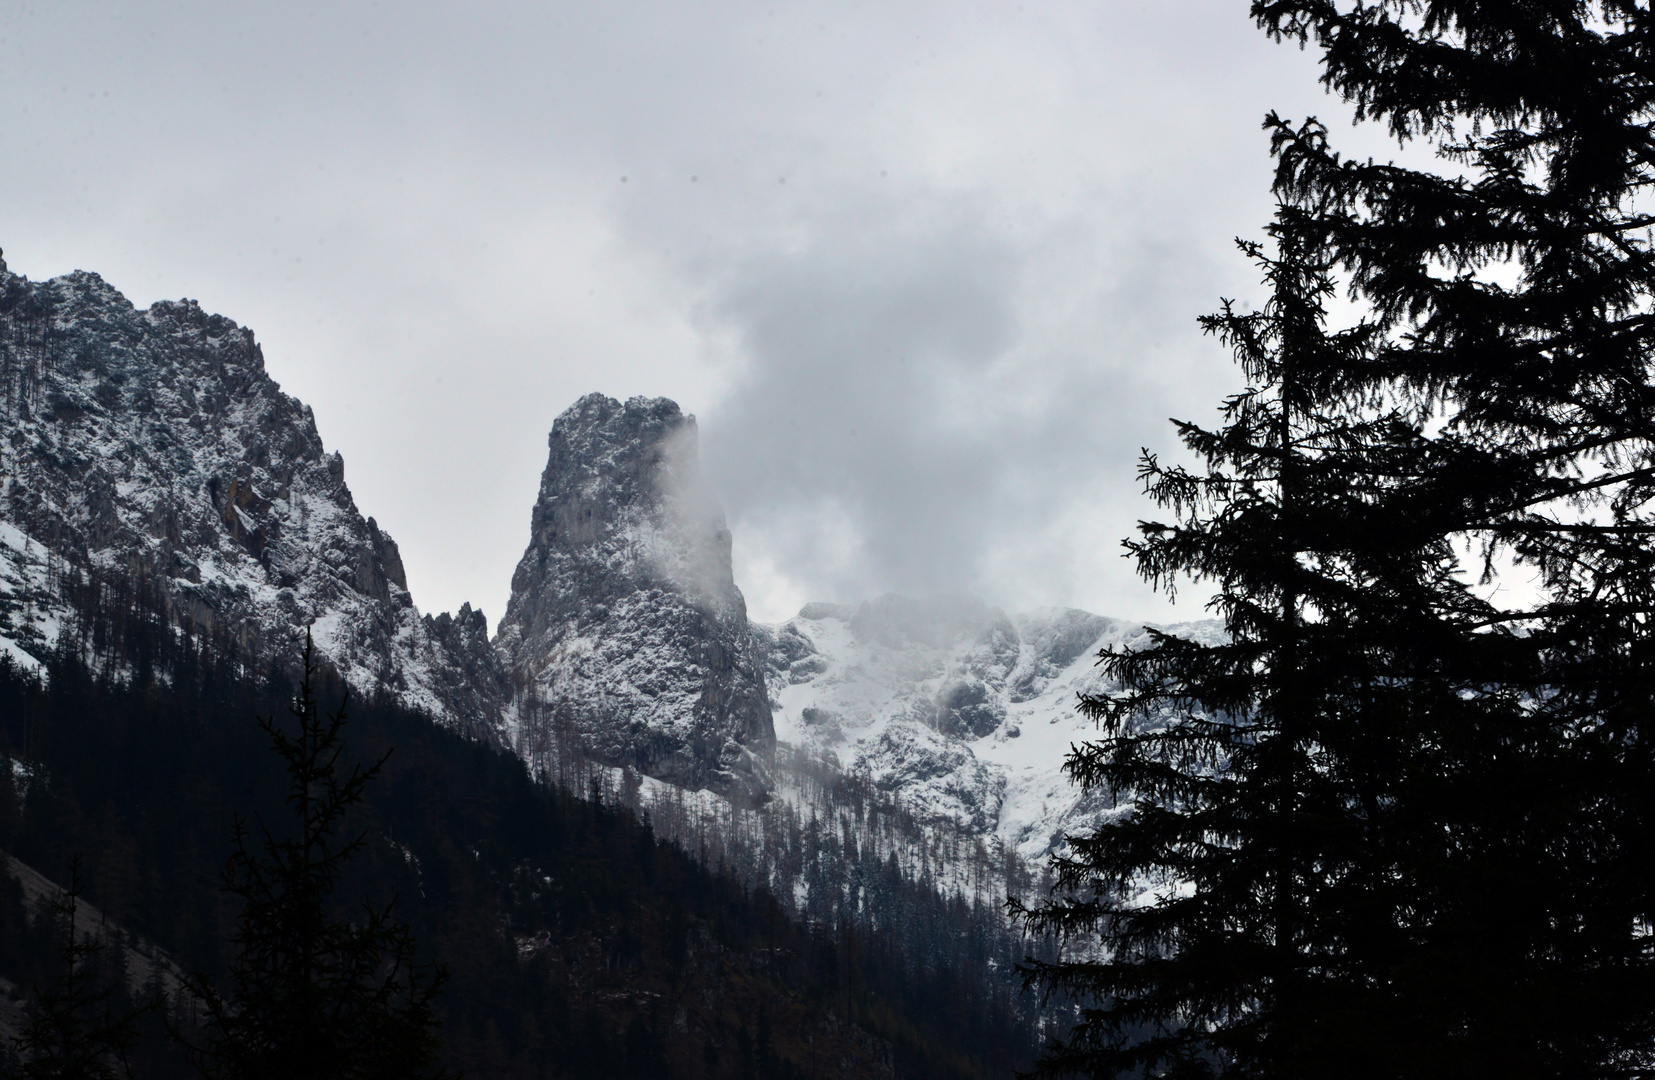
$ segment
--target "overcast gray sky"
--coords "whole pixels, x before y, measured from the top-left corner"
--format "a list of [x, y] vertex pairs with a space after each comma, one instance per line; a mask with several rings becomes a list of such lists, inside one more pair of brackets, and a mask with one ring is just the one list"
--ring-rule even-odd
[[399, 540], [417, 604], [433, 612], [470, 600], [498, 619], [523, 548], [551, 420], [583, 393], [670, 395], [700, 419], [703, 458], [735, 533], [736, 575], [757, 618], [783, 619], [805, 601], [964, 590], [1013, 608], [1062, 603], [1118, 616], [1199, 617], [1190, 597], [1170, 612], [1119, 556], [1119, 541], [1150, 508], [1133, 481], [1138, 447], [1172, 448], [1167, 416], [1207, 419], [1233, 379], [1227, 355], [1194, 327], [1220, 296], [1257, 297], [1256, 273], [1230, 247], [1269, 218], [1269, 163], [1259, 123], [1267, 109], [1339, 120], [1335, 138], [1357, 146], [1342, 107], [1320, 95], [1312, 55], [1268, 42], [1246, 19], [1247, 0], [1039, 2], [392, 2], [269, 3], [0, 0], [0, 245], [12, 270], [39, 279], [77, 268], [96, 270], [139, 304], [186, 295], [257, 330], [273, 377], [314, 408], [326, 444], [343, 452], [356, 500]]

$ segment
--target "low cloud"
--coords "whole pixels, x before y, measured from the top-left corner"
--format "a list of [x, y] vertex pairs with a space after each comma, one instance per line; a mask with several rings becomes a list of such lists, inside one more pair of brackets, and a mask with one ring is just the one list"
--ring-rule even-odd
[[0, 240], [14, 269], [34, 277], [95, 268], [139, 304], [184, 294], [257, 330], [271, 374], [314, 408], [325, 440], [347, 458], [355, 499], [398, 539], [419, 606], [448, 611], [468, 600], [498, 618], [524, 541], [550, 421], [583, 393], [667, 395], [701, 416], [709, 477], [730, 514], [740, 584], [762, 616], [777, 618], [807, 599], [967, 590], [1012, 607], [1061, 602], [1121, 616], [1161, 611], [1118, 556], [1118, 542], [1150, 509], [1132, 481], [1139, 446], [1168, 447], [1167, 415], [1206, 417], [1233, 377], [1225, 357], [1193, 325], [1223, 295], [1254, 296], [1255, 274], [1227, 246], [1268, 219], [1270, 166], [1257, 122], [1270, 107], [1295, 115], [1324, 108], [1311, 53], [1271, 45], [1248, 21], [1245, 4], [1086, 2], [986, 4], [737, 0], [710, 6], [644, 0], [385, 4], [348, 0], [318, 7], [92, 0], [0, 8]]
[[1150, 508], [1133, 490], [1138, 448], [1168, 443], [1167, 412], [1196, 402], [1179, 389], [1180, 376], [1203, 365], [1205, 413], [1221, 356], [1195, 342], [1194, 319], [1205, 301], [1193, 293], [1213, 280], [1198, 255], [1170, 246], [1158, 252], [1143, 236], [1099, 234], [1076, 222], [1053, 224], [1045, 237], [1010, 239], [992, 227], [993, 215], [967, 203], [915, 222], [901, 207], [876, 207], [819, 222], [806, 243], [744, 260], [726, 272], [703, 314], [729, 328], [739, 360], [730, 391], [704, 416], [705, 459], [735, 530], [739, 578], [758, 614], [779, 619], [806, 600], [857, 600], [889, 590], [915, 596], [967, 591], [1016, 608], [1086, 598], [1102, 606], [1155, 606], [1117, 559], [1119, 541]]

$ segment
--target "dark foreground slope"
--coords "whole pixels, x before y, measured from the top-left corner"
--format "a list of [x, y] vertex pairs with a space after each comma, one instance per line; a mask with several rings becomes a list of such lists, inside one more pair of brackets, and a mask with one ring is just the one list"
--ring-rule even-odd
[[[1026, 1059], [1029, 1035], [1006, 1012], [960, 1003], [983, 999], [957, 992], [974, 972], [915, 973], [898, 944], [798, 925], [765, 893], [746, 893], [731, 877], [705, 869], [623, 809], [553, 791], [530, 780], [519, 760], [454, 734], [393, 703], [352, 703], [351, 748], [362, 759], [396, 749], [356, 825], [373, 838], [340, 891], [340, 903], [393, 896], [424, 950], [448, 965], [454, 977], [440, 1004], [449, 1059], [472, 1077], [1003, 1077]], [[94, 678], [78, 659], [60, 655], [44, 682], [0, 661], [0, 751], [20, 765], [0, 771], [0, 845], [59, 881], [70, 855], [84, 855], [88, 897], [112, 920], [170, 951], [186, 967], [222, 968], [234, 912], [219, 886], [235, 811], [282, 821], [283, 774], [254, 723], [255, 714], [280, 714], [293, 689], [278, 671], [259, 675], [130, 619], [100, 635], [136, 676], [120, 685]], [[44, 971], [50, 955], [22, 917], [21, 893], [0, 887], [0, 975], [25, 986]]]

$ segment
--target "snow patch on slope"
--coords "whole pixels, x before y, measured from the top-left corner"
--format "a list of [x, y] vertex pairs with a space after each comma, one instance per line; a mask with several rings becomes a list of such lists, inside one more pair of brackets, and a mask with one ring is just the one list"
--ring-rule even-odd
[[0, 652], [27, 671], [39, 671], [41, 658], [55, 646], [62, 623], [62, 611], [53, 590], [47, 549], [10, 523], [0, 521]]
[[[1113, 689], [1095, 664], [1100, 649], [1148, 645], [1148, 627], [1067, 608], [1010, 615], [970, 598], [948, 597], [924, 601], [888, 596], [857, 606], [812, 604], [783, 624], [762, 628], [768, 648], [768, 674], [777, 739], [793, 746], [832, 754], [846, 770], [864, 777], [922, 818], [948, 823], [970, 833], [996, 837], [1028, 860], [1040, 859], [1062, 844], [1065, 836], [1094, 826], [1116, 809], [1107, 795], [1082, 795], [1061, 770], [1073, 744], [1095, 737], [1094, 726], [1075, 710], [1079, 695], [1107, 693]], [[1201, 622], [1161, 628], [1175, 634], [1211, 641], [1221, 632], [1217, 623]]]

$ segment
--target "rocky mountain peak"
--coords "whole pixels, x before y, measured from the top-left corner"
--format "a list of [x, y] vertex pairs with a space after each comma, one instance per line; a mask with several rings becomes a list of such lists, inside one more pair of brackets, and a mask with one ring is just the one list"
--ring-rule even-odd
[[767, 761], [774, 743], [762, 663], [731, 568], [730, 537], [722, 512], [700, 483], [695, 421], [668, 399], [635, 397], [625, 402], [592, 393], [558, 417], [549, 436], [549, 456], [531, 521], [531, 539], [513, 577], [512, 594], [495, 642], [514, 684], [515, 742], [527, 758], [555, 752], [558, 740], [576, 740], [585, 753], [678, 784], [758, 798], [769, 788]]
[[[253, 332], [188, 300], [162, 301], [140, 310], [98, 275], [79, 271], [41, 283], [0, 271], [0, 521], [14, 531], [0, 547], [0, 640], [40, 654], [72, 616], [64, 590], [89, 575], [155, 599], [170, 623], [226, 644], [249, 662], [291, 662], [306, 629], [312, 630], [320, 653], [362, 692], [385, 692], [487, 738], [497, 726], [501, 705], [478, 692], [464, 666], [427, 632], [412, 602], [398, 546], [374, 519], [362, 517], [344, 480], [343, 459], [325, 450], [310, 408], [284, 393], [268, 374]], [[42, 573], [40, 559], [58, 569]]]
[[47, 655], [75, 616], [76, 583], [92, 578], [151, 599], [170, 624], [213, 639], [255, 665], [291, 660], [308, 629], [322, 656], [362, 693], [387, 693], [484, 739], [509, 743], [529, 758], [571, 738], [590, 756], [681, 784], [762, 798], [774, 741], [763, 671], [731, 568], [729, 533], [721, 511], [699, 482], [695, 420], [668, 399], [584, 397], [555, 421], [528, 544], [495, 642], [480, 611], [424, 618], [416, 611], [398, 546], [381, 524], [357, 510], [339, 453], [325, 449], [311, 411], [271, 379], [253, 332], [186, 299], [137, 308], [98, 275], [79, 271], [40, 283], [0, 269], [0, 650], [26, 663]]

